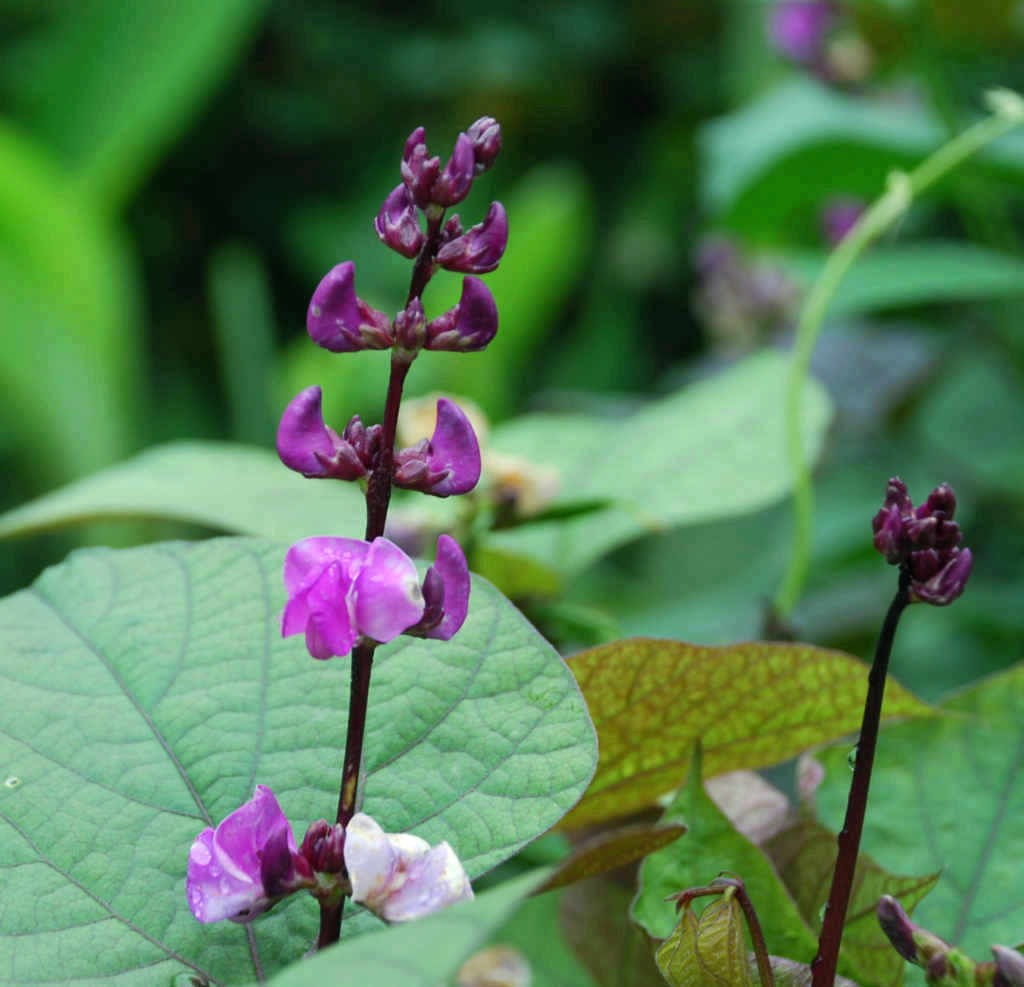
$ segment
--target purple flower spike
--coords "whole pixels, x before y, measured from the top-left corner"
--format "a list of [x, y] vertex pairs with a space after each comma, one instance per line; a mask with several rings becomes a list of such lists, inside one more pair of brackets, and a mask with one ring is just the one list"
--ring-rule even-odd
[[436, 425], [432, 437], [396, 453], [393, 480], [396, 486], [417, 490], [440, 497], [467, 493], [475, 487], [481, 473], [481, 459], [478, 441], [470, 421], [455, 402], [442, 398], [437, 401]]
[[271, 789], [258, 784], [253, 798], [225, 818], [216, 829], [207, 828], [197, 837], [190, 851], [186, 889], [189, 906], [197, 921], [207, 923], [228, 919], [238, 922], [249, 922], [287, 894], [311, 884], [308, 864], [299, 856], [290, 826]]
[[412, 196], [404, 183], [398, 185], [386, 198], [374, 222], [374, 227], [381, 241], [403, 256], [410, 259], [416, 257], [424, 243], [425, 237], [419, 223], [418, 216]]
[[479, 175], [491, 167], [501, 149], [502, 141], [500, 125], [494, 118], [487, 116], [478, 119], [468, 128], [466, 133], [473, 145], [475, 160], [475, 174]]
[[773, 44], [780, 53], [797, 63], [808, 66], [816, 65], [822, 59], [826, 38], [835, 18], [835, 9], [832, 0], [778, 0], [772, 11], [769, 31]]
[[430, 191], [430, 199], [433, 204], [445, 207], [449, 207], [462, 201], [469, 193], [475, 172], [475, 155], [473, 143], [465, 133], [459, 133], [453, 152], [444, 169], [436, 179]]
[[426, 349], [466, 352], [483, 349], [494, 337], [498, 328], [498, 311], [493, 297], [483, 281], [473, 276], [466, 276], [463, 281], [463, 288], [459, 304], [454, 308], [428, 323]]
[[440, 158], [430, 157], [425, 141], [425, 131], [423, 127], [417, 127], [406, 141], [401, 168], [402, 178], [415, 204], [421, 208], [426, 208], [431, 202], [431, 190], [440, 172]]
[[398, 922], [421, 918], [458, 901], [473, 899], [473, 894], [468, 877], [450, 845], [444, 841], [433, 848], [424, 840], [409, 833], [387, 834], [375, 820], [363, 813], [356, 813], [346, 827], [344, 853], [345, 864], [351, 883], [353, 901], [362, 904], [387, 922]]
[[354, 289], [355, 264], [348, 261], [335, 266], [321, 281], [314, 293], [307, 314], [307, 330], [312, 339], [319, 345], [333, 352], [351, 352], [366, 349], [389, 349], [394, 343], [388, 318], [383, 314], [371, 308], [356, 296]]
[[284, 465], [311, 478], [335, 478], [345, 480], [353, 480], [366, 474], [367, 470], [354, 447], [324, 424], [321, 409], [322, 394], [319, 386], [311, 386], [299, 393], [288, 405], [282, 417], [277, 434], [277, 451]]
[[956, 505], [955, 495], [949, 484], [942, 484], [933, 490], [924, 504], [915, 510], [904, 483], [895, 477], [889, 480], [883, 505], [872, 521], [875, 548], [884, 555], [889, 563], [906, 567], [911, 575], [910, 600], [937, 605], [948, 605], [962, 593], [972, 568], [973, 558], [969, 549], [960, 549], [961, 533], [958, 524], [952, 520]]
[[451, 271], [469, 274], [482, 274], [496, 269], [506, 248], [508, 236], [508, 223], [506, 211], [500, 202], [493, 202], [484, 221], [473, 227], [466, 233], [448, 242], [438, 251], [437, 260], [441, 267]]

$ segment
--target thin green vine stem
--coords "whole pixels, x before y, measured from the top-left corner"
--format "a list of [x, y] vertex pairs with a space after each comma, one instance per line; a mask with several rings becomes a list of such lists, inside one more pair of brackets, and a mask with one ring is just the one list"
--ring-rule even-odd
[[799, 315], [785, 398], [784, 412], [786, 447], [793, 483], [794, 532], [788, 567], [774, 601], [775, 612], [782, 618], [789, 615], [799, 599], [809, 570], [813, 533], [814, 495], [809, 464], [805, 455], [802, 426], [802, 398], [808, 378], [810, 362], [827, 310], [843, 279], [866, 248], [888, 229], [908, 210], [914, 199], [986, 146], [1024, 123], [1024, 98], [1008, 90], [997, 90], [986, 94], [993, 114], [973, 125], [937, 150], [910, 173], [894, 172], [890, 174], [886, 191], [864, 214], [829, 256], [804, 302]]

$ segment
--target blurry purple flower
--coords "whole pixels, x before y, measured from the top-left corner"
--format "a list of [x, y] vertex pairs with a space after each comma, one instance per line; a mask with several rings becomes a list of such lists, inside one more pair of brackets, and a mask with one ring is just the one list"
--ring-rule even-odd
[[866, 209], [866, 204], [861, 200], [853, 198], [837, 198], [827, 203], [822, 211], [821, 218], [822, 230], [827, 243], [833, 248], [850, 232]]
[[311, 386], [300, 392], [288, 405], [282, 417], [277, 434], [277, 451], [283, 464], [310, 478], [335, 478], [345, 480], [354, 480], [366, 474], [367, 468], [355, 447], [324, 424], [321, 407], [322, 395], [320, 386]]
[[493, 202], [484, 221], [474, 226], [466, 233], [448, 241], [437, 253], [437, 262], [447, 270], [469, 274], [482, 274], [496, 269], [506, 248], [508, 236], [508, 223], [506, 211], [500, 202]]
[[432, 848], [425, 840], [408, 833], [386, 834], [375, 820], [363, 813], [356, 813], [348, 824], [345, 835], [344, 854], [345, 864], [352, 887], [352, 899], [388, 922], [400, 922], [424, 917], [458, 901], [473, 899], [473, 894], [468, 877], [458, 858], [448, 843], [443, 842]]
[[356, 296], [354, 289], [355, 263], [348, 261], [336, 266], [322, 279], [314, 293], [307, 314], [307, 330], [312, 339], [319, 345], [333, 352], [351, 352], [366, 349], [389, 349], [394, 343], [389, 320], [384, 314], [371, 308]]
[[410, 259], [417, 256], [425, 240], [413, 199], [405, 183], [398, 185], [386, 198], [374, 222], [375, 229], [381, 241], [405, 257]]
[[451, 157], [431, 188], [430, 195], [431, 203], [444, 207], [455, 205], [465, 199], [469, 192], [475, 172], [475, 155], [473, 143], [465, 133], [459, 133]]
[[467, 129], [466, 133], [472, 143], [475, 159], [475, 174], [479, 175], [491, 167], [501, 148], [501, 131], [500, 126], [494, 118], [487, 116], [478, 119]]
[[206, 828], [197, 838], [190, 849], [186, 890], [189, 907], [197, 920], [206, 923], [227, 919], [238, 922], [249, 922], [287, 894], [311, 884], [311, 872], [298, 853], [290, 826], [271, 789], [259, 784], [252, 798], [224, 819], [216, 829]]
[[474, 488], [479, 479], [481, 468], [479, 444], [469, 420], [455, 402], [442, 398], [437, 401], [436, 425], [432, 436], [396, 453], [393, 480], [396, 486], [417, 490], [439, 497], [466, 493]]
[[[358, 540], [323, 536], [305, 539], [292, 546], [285, 557], [284, 580], [289, 599], [282, 616], [282, 637], [304, 632], [308, 651], [314, 658], [323, 659], [348, 654], [361, 636], [383, 644], [404, 632], [430, 637], [442, 637], [441, 631], [455, 633], [464, 621], [468, 605], [469, 577], [465, 559], [456, 542], [447, 536], [439, 537], [437, 563], [426, 575], [431, 582], [431, 604], [441, 595], [441, 615], [426, 614], [427, 607], [413, 560], [387, 539], [377, 538], [370, 543]], [[429, 627], [424, 625], [425, 614], [435, 623]], [[440, 595], [435, 583], [441, 578]]]
[[463, 280], [463, 288], [459, 304], [429, 323], [426, 328], [427, 336], [426, 348], [436, 350], [473, 351], [483, 349], [494, 337], [498, 328], [498, 312], [493, 297], [483, 281], [473, 276], [466, 276]]
[[892, 564], [907, 566], [911, 575], [910, 600], [946, 606], [962, 593], [970, 573], [973, 560], [971, 550], [958, 547], [962, 537], [958, 524], [952, 520], [957, 505], [954, 493], [947, 483], [936, 487], [923, 504], [915, 510], [905, 485], [897, 476], [889, 480], [883, 505], [872, 521], [875, 548]]
[[820, 64], [822, 60], [827, 36], [834, 23], [836, 12], [836, 4], [830, 0], [778, 0], [771, 12], [769, 30], [771, 41], [780, 53], [802, 65], [813, 66]]

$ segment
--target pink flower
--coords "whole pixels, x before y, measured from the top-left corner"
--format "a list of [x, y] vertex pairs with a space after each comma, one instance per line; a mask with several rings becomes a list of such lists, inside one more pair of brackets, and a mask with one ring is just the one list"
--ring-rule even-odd
[[448, 640], [461, 626], [468, 611], [469, 573], [463, 553], [453, 538], [442, 534], [438, 541], [437, 563], [428, 571], [422, 587], [413, 561], [393, 543], [380, 537], [371, 542], [333, 537], [314, 537], [298, 542], [289, 549], [284, 564], [284, 579], [289, 598], [282, 616], [282, 636], [305, 632], [308, 652], [318, 660], [349, 653], [361, 636], [383, 644], [403, 633]]
[[299, 855], [291, 828], [272, 791], [264, 785], [257, 785], [253, 798], [225, 818], [216, 829], [206, 828], [194, 841], [189, 856], [186, 891], [189, 907], [197, 920], [206, 923], [227, 919], [238, 922], [249, 922], [286, 895], [310, 884], [309, 868]]
[[425, 840], [408, 833], [386, 834], [376, 821], [362, 813], [356, 813], [345, 830], [344, 859], [351, 885], [353, 901], [362, 904], [387, 922], [398, 922], [421, 918], [458, 901], [474, 898], [469, 880], [461, 863], [448, 843], [443, 842], [432, 848]]

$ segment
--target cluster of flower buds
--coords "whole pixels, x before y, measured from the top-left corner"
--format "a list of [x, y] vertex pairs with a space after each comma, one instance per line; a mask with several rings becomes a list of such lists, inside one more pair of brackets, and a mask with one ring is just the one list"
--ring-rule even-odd
[[991, 947], [995, 962], [976, 963], [965, 954], [951, 946], [935, 935], [912, 922], [898, 901], [893, 896], [885, 895], [880, 899], [877, 909], [879, 923], [895, 949], [906, 960], [924, 968], [927, 982], [931, 987], [958, 987], [965, 984], [988, 984], [992, 987], [1024, 987], [1024, 956], [1016, 950], [997, 945]]
[[443, 534], [438, 538], [436, 560], [421, 583], [414, 562], [390, 540], [380, 537], [371, 542], [326, 536], [307, 538], [291, 546], [285, 558], [284, 579], [289, 598], [282, 617], [282, 636], [304, 633], [309, 654], [318, 659], [347, 655], [360, 639], [383, 644], [402, 634], [448, 641], [464, 623], [468, 610], [470, 582], [466, 559], [456, 540]]
[[872, 521], [875, 548], [884, 555], [889, 563], [906, 567], [911, 577], [910, 600], [946, 606], [962, 594], [971, 570], [972, 556], [970, 549], [959, 547], [962, 536], [958, 525], [953, 519], [957, 499], [948, 484], [942, 484], [935, 488], [924, 503], [915, 510], [905, 485], [897, 476], [889, 480], [883, 505]]
[[321, 901], [336, 901], [345, 893], [389, 923], [421, 918], [452, 903], [474, 897], [469, 880], [451, 846], [445, 841], [434, 847], [412, 834], [388, 834], [369, 816], [357, 812], [346, 827], [320, 820], [312, 824], [298, 849], [290, 825], [270, 788], [258, 785], [252, 798], [225, 818], [216, 829], [208, 828], [199, 835], [190, 850], [187, 881], [187, 898], [194, 917], [204, 923], [228, 920], [247, 923], [287, 896], [305, 888]]

